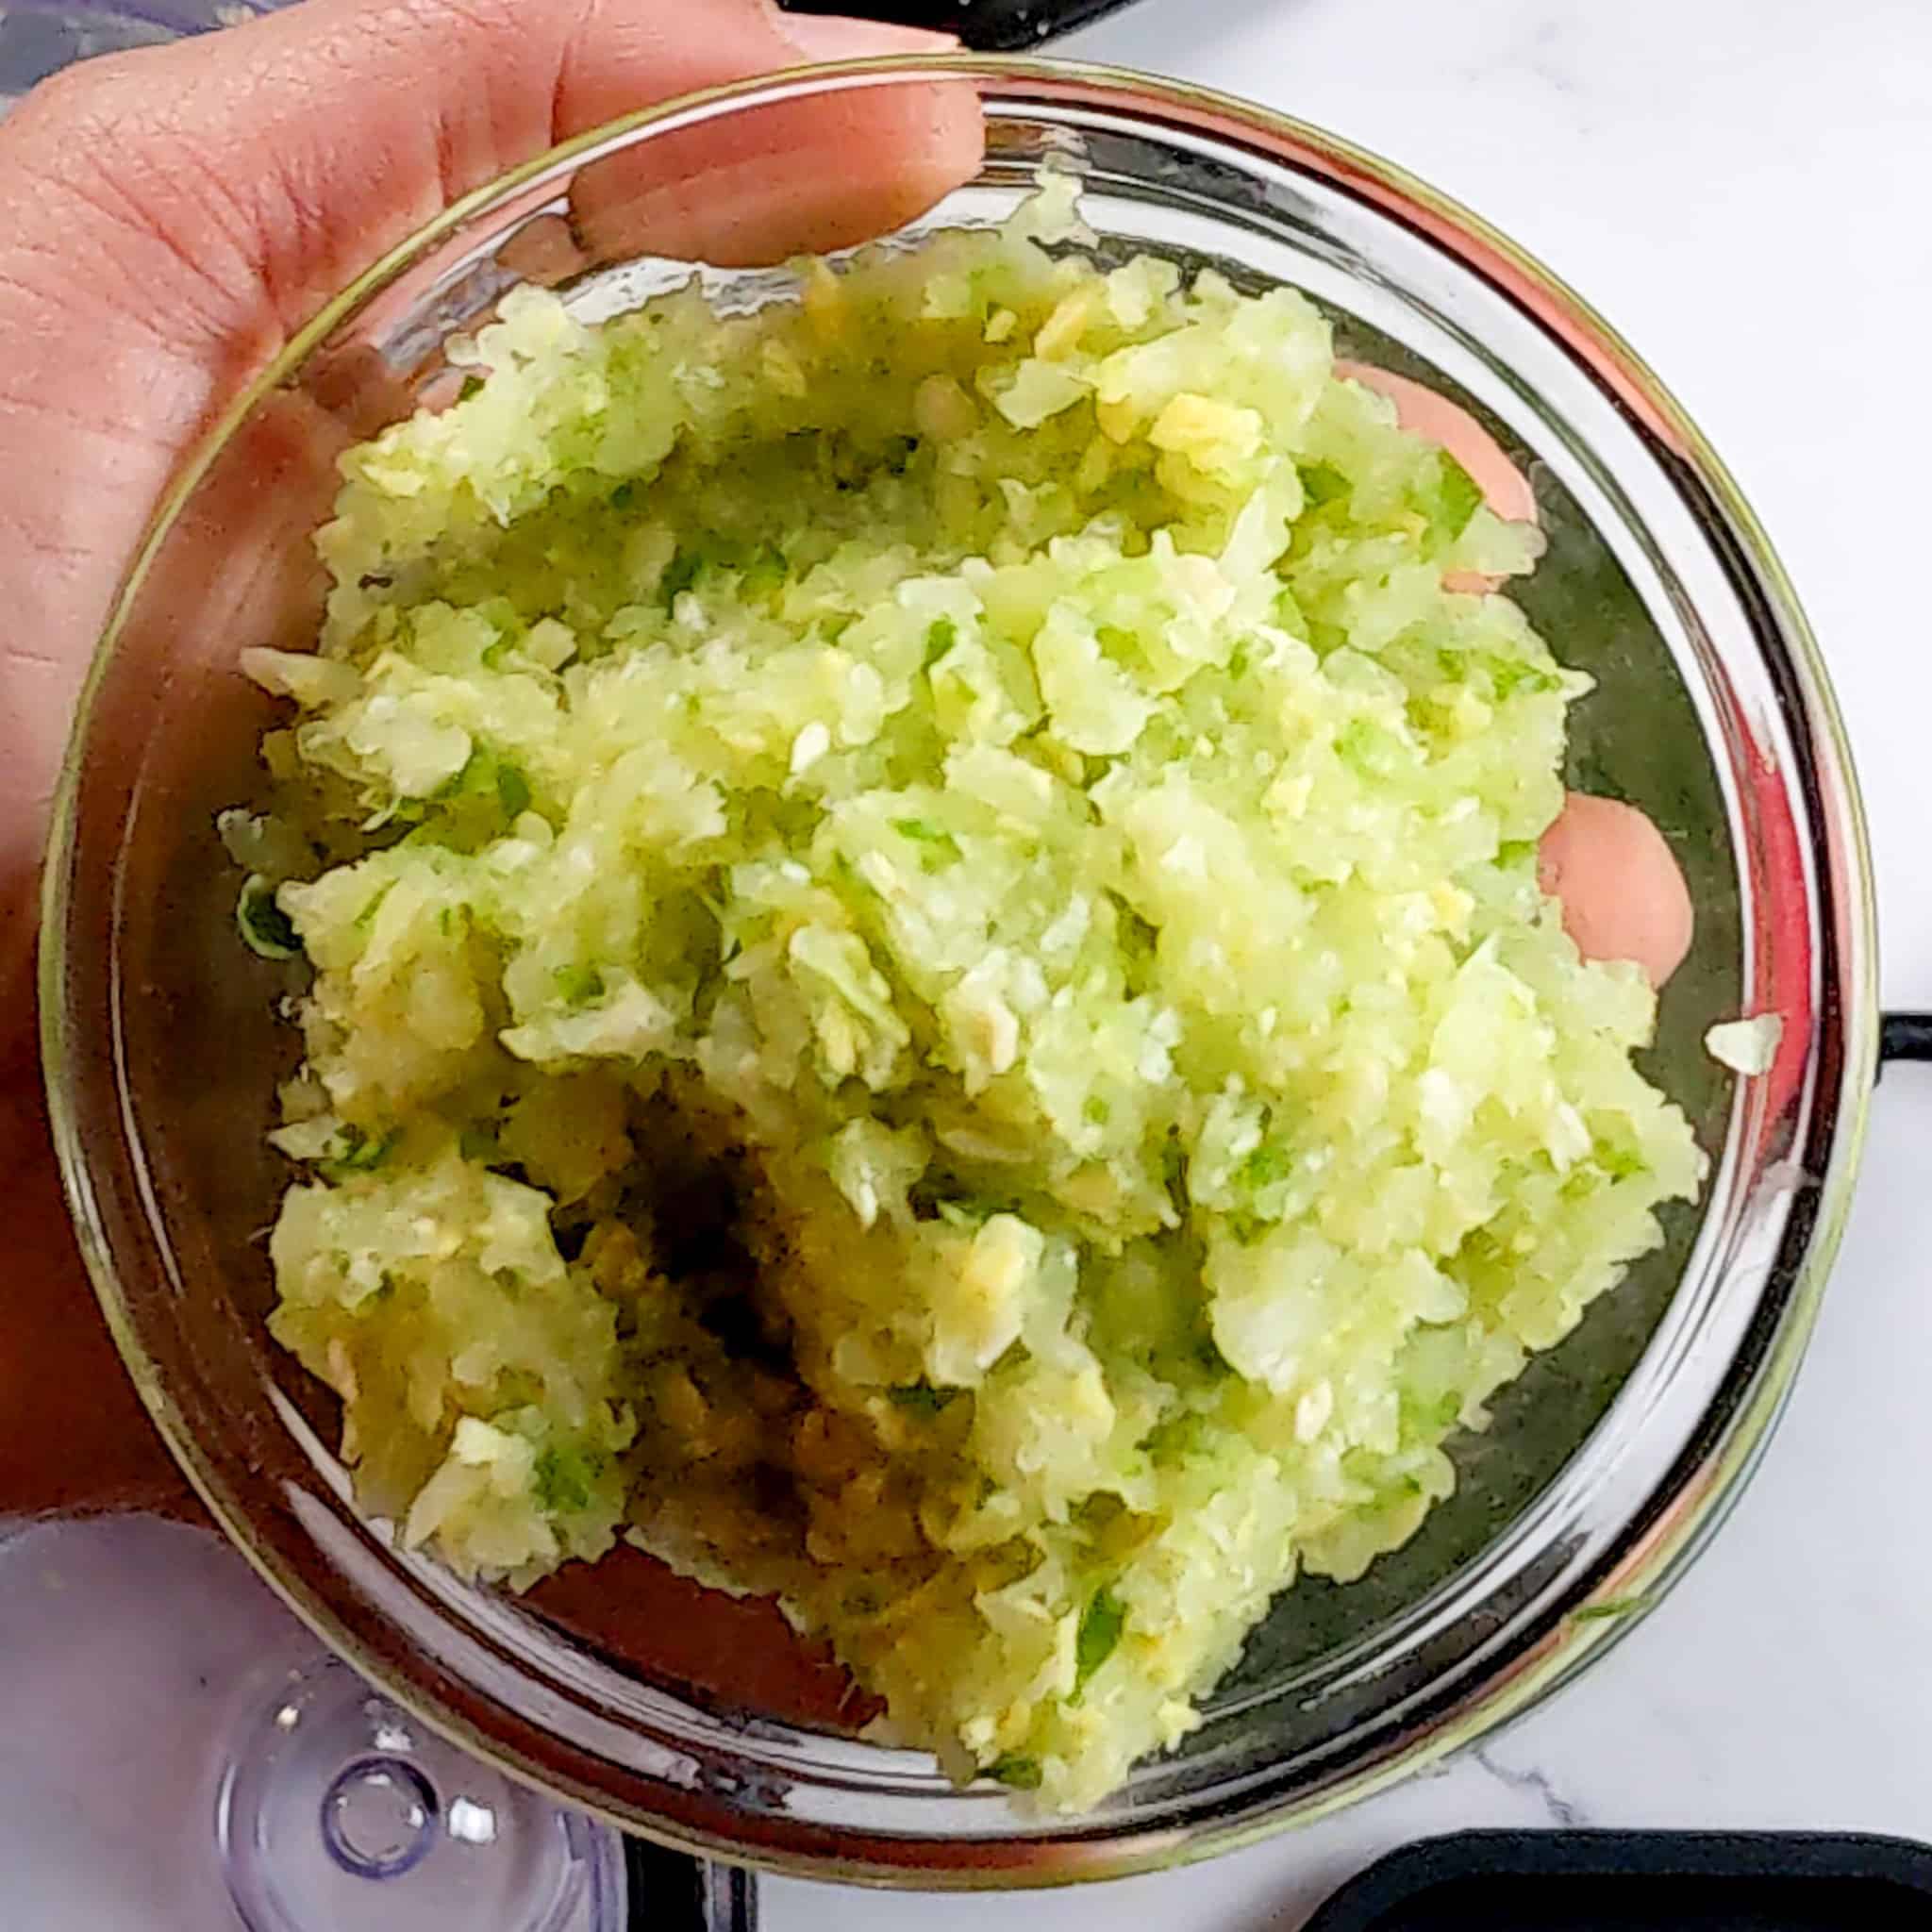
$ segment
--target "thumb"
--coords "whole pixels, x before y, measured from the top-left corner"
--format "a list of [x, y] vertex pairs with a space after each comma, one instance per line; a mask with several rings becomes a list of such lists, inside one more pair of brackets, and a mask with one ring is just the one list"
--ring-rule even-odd
[[[233, 348], [239, 301], [265, 297], [257, 326], [291, 331], [367, 264], [462, 193], [561, 140], [658, 100], [811, 60], [946, 47], [950, 38], [858, 21], [781, 15], [770, 0], [310, 0], [219, 36], [81, 64], [36, 90], [0, 133], [8, 174], [25, 176], [35, 208], [95, 218], [92, 266], [142, 291], [195, 346]], [[922, 165], [918, 154], [867, 153], [868, 175]]]
[[[213, 37], [84, 63], [35, 90], [0, 128], [0, 993], [25, 944], [27, 891], [74, 698], [124, 569], [176, 462], [239, 389], [325, 300], [457, 196], [571, 135], [657, 100], [803, 61], [946, 47], [948, 39], [848, 20], [781, 16], [767, 0], [304, 0], [304, 5]], [[864, 156], [856, 202], [848, 181], [841, 220], [899, 222], [974, 169], [981, 137], [975, 99], [912, 103], [913, 89], [891, 89], [845, 104], [836, 133], [840, 154]]]

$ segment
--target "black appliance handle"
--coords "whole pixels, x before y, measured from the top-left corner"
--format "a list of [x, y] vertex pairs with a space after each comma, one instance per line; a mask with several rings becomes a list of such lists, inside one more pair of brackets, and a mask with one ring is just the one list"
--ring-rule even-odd
[[1890, 1011], [1882, 1014], [1878, 1058], [1881, 1075], [1885, 1066], [1894, 1061], [1932, 1061], [1932, 1011]]
[[1766, 1832], [1474, 1831], [1420, 1841], [1389, 1854], [1342, 1888], [1308, 1923], [1305, 1932], [1457, 1932], [1473, 1925], [1511, 1932], [1519, 1928], [1672, 1928], [1674, 1932], [1904, 1932], [1932, 1924], [1932, 1847], [1879, 1836]]
[[844, 13], [890, 24], [944, 31], [956, 35], [967, 50], [977, 52], [1017, 52], [1036, 48], [1055, 37], [1089, 24], [1124, 5], [1129, 0], [780, 0], [787, 10], [815, 13]]
[[756, 1874], [626, 1836], [624, 1840], [627, 1932], [757, 1932], [758, 1913]]

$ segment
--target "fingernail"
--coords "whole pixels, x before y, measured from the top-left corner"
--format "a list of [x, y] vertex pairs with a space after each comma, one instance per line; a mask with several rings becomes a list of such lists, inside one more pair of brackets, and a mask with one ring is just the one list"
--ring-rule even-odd
[[779, 30], [811, 62], [831, 62], [891, 55], [957, 52], [958, 40], [951, 34], [833, 15], [780, 13]]

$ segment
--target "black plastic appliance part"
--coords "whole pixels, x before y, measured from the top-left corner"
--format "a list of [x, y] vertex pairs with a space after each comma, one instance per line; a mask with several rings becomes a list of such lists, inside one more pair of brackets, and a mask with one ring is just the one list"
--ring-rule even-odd
[[1424, 1840], [1395, 1851], [1345, 1885], [1307, 1924], [1304, 1932], [1908, 1932], [1932, 1929], [1932, 1846], [1877, 1836], [1774, 1833], [1478, 1831]]
[[1087, 25], [1129, 4], [1132, 0], [780, 0], [791, 11], [854, 14], [878, 21], [954, 33], [967, 50], [1014, 52], [1036, 48], [1056, 36]]

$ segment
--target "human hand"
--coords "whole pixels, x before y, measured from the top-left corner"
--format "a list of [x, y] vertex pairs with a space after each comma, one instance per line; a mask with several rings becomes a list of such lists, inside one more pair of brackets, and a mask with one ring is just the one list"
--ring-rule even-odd
[[[184, 1503], [187, 1494], [133, 1399], [88, 1292], [59, 1197], [34, 1062], [29, 959], [33, 887], [60, 748], [88, 657], [143, 529], [173, 472], [225, 405], [328, 297], [459, 193], [569, 135], [654, 99], [798, 61], [942, 45], [939, 39], [836, 19], [784, 19], [753, 0], [307, 0], [299, 9], [208, 40], [90, 64], [41, 89], [0, 130], [0, 184], [19, 216], [0, 242], [0, 598], [11, 623], [0, 643], [0, 1144], [20, 1223], [0, 1296], [0, 1509]], [[1563, 894], [1573, 933], [1592, 953], [1639, 958], [1660, 979], [1688, 941], [1689, 905], [1667, 848], [1646, 819], [1603, 801], [1574, 801], [1545, 841], [1545, 884]], [[792, 170], [761, 208], [795, 245], [822, 245], [895, 225], [973, 166], [978, 132], [904, 101], [866, 133], [864, 169]], [[1439, 408], [1411, 425], [1457, 450], [1503, 515], [1521, 515], [1526, 494], [1457, 445], [1458, 411]], [[653, 204], [654, 236], [707, 215], [673, 195]], [[575, 208], [580, 232], [638, 207], [627, 195]], [[725, 235], [723, 251], [757, 255], [759, 235]]]
[[[0, 1266], [0, 1514], [107, 1506], [188, 1507], [188, 1492], [134, 1397], [92, 1301], [59, 1195], [36, 1061], [30, 969], [36, 877], [60, 753], [90, 654], [149, 518], [177, 465], [241, 389], [333, 292], [459, 194], [573, 134], [656, 100], [802, 62], [946, 47], [946, 39], [837, 18], [784, 17], [761, 0], [307, 0], [299, 8], [216, 36], [86, 63], [38, 88], [0, 128], [0, 1160], [15, 1212], [8, 1259]], [[765, 210], [795, 247], [848, 240], [908, 218], [977, 160], [978, 125], [907, 92], [863, 107], [865, 169], [813, 170]], [[797, 125], [797, 140], [851, 142], [849, 122]], [[704, 212], [659, 206], [652, 213], [674, 230]], [[724, 249], [755, 253], [758, 236], [724, 235]], [[576, 208], [582, 227], [608, 210]]]

